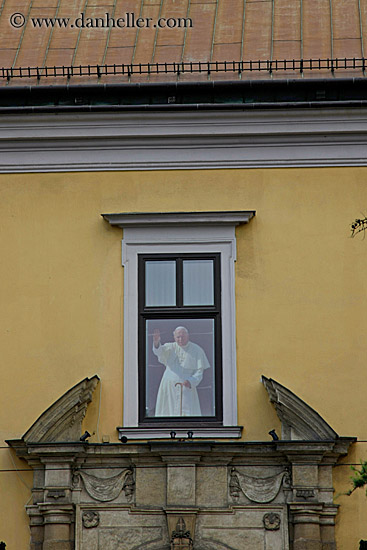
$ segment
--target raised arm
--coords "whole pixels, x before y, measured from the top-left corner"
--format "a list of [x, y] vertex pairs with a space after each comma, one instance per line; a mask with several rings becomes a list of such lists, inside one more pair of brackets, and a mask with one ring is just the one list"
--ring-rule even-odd
[[160, 347], [161, 339], [160, 334], [160, 330], [158, 329], [154, 329], [153, 332], [153, 345], [156, 349]]

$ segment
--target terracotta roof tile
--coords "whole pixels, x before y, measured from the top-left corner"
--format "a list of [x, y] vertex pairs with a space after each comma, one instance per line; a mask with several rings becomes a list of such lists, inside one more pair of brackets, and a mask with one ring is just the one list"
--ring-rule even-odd
[[[137, 32], [137, 40], [132, 61], [132, 63], [151, 63], [154, 56], [156, 43], [157, 33], [158, 32], [156, 28], [151, 27], [149, 28], [140, 28]], [[156, 2], [149, 2], [143, 6], [141, 13], [141, 17], [145, 19], [150, 17], [155, 22], [159, 16], [160, 4]]]
[[[42, 67], [44, 62], [51, 33], [51, 29], [49, 28], [38, 29], [37, 33], [29, 26], [25, 26], [24, 33], [20, 42], [20, 48], [14, 64], [15, 67], [27, 67], [31, 65]], [[37, 17], [41, 16], [48, 17], [55, 17], [55, 8], [34, 8], [32, 11], [32, 16]]]
[[240, 58], [241, 46], [241, 42], [236, 42], [238, 43], [228, 44], [224, 43], [214, 44], [213, 53], [213, 61], [236, 61]]
[[283, 60], [301, 59], [301, 40], [274, 40], [273, 45], [273, 59]]
[[[40, 79], [33, 78], [30, 82], [44, 84], [65, 83], [62, 66], [74, 66], [73, 75], [68, 81], [74, 83], [91, 82], [162, 81], [213, 80], [302, 77], [299, 67], [294, 71], [289, 64], [287, 70], [274, 64], [276, 60], [313, 59], [313, 67], [317, 66], [317, 59], [364, 57], [367, 41], [367, 0], [72, 0], [7, 0], [0, 7], [0, 32], [2, 37], [0, 52], [0, 85], [18, 85], [27, 82], [16, 71], [8, 81], [5, 69], [22, 67], [22, 75], [28, 71], [28, 67], [38, 68]], [[328, 68], [311, 71], [306, 67], [302, 76], [313, 77], [361, 76], [361, 68], [331, 70], [331, 63]], [[119, 28], [115, 22], [133, 16], [136, 22], [139, 17], [150, 18], [149, 28]], [[87, 26], [79, 29], [82, 13], [85, 21], [114, 20], [115, 27]], [[23, 13], [27, 24], [16, 28], [9, 23], [12, 13]], [[176, 20], [176, 28], [157, 28], [158, 17]], [[252, 71], [241, 72], [239, 64], [233, 71], [232, 61], [252, 61]], [[77, 76], [79, 65], [92, 66], [91, 75], [85, 77]], [[176, 69], [183, 62], [189, 64], [201, 63], [201, 72], [190, 73], [190, 65]], [[58, 72], [61, 76], [44, 77], [43, 67], [48, 67], [49, 75], [55, 66], [61, 68]], [[154, 63], [149, 72], [140, 75], [139, 64]], [[273, 61], [271, 73], [268, 65], [263, 64], [261, 73], [255, 68], [259, 66], [258, 61]], [[216, 72], [216, 63], [227, 61], [226, 71]], [[165, 63], [175, 63], [175, 73], [165, 71]], [[192, 27], [183, 28], [183, 18], [191, 18]], [[37, 23], [37, 18], [52, 18], [46, 23]], [[58, 23], [55, 18], [69, 18], [69, 22]], [[135, 64], [132, 75], [129, 69], [121, 66]], [[162, 64], [156, 74], [156, 63]], [[109, 66], [105, 75], [104, 64]], [[213, 64], [207, 71], [210, 60]]]
[[278, 0], [274, 5], [274, 23], [273, 40], [284, 40], [288, 41], [293, 40], [300, 40], [301, 34], [301, 5], [300, 0]]
[[[155, 52], [154, 63], [172, 63], [176, 61], [180, 57], [182, 50], [182, 46], [168, 45], [169, 46], [157, 46]], [[169, 74], [164, 74], [154, 75], [154, 74], [149, 76], [149, 81], [151, 82], [168, 81], [172, 81], [172, 76]]]
[[[59, 3], [58, 0], [33, 0], [32, 4], [32, 8], [46, 8], [44, 9], [51, 8], [57, 8]], [[19, 1], [18, 3], [18, 8], [19, 6]]]
[[[121, 28], [117, 26], [111, 28], [108, 48], [115, 48], [134, 47], [135, 42], [137, 35], [137, 28]], [[141, 14], [137, 10], [137, 4], [136, 0], [117, 0], [114, 16], [116, 21], [121, 18], [125, 18], [125, 13], [132, 13]], [[131, 63], [132, 54], [130, 58], [126, 58], [124, 53], [124, 61], [119, 61], [125, 63]]]
[[361, 20], [362, 40], [362, 51], [366, 52], [367, 50], [367, 0], [360, 0], [359, 3], [361, 11], [360, 16], [361, 16]]
[[[4, 7], [3, 11], [6, 11], [7, 9], [12, 13], [17, 11], [21, 11], [25, 14], [28, 13], [29, 9], [31, 5], [31, 0], [23, 0], [19, 1], [15, 0], [8, 0], [4, 3]], [[8, 25], [9, 23], [7, 19]]]
[[[46, 76], [46, 72], [49, 73], [49, 67], [67, 65], [71, 63], [72, 58], [74, 49], [59, 49], [57, 50], [52, 50], [49, 52], [48, 61], [49, 59], [48, 65], [39, 71], [41, 76], [40, 82], [46, 83], [50, 81]], [[34, 79], [25, 77], [21, 79], [16, 79], [15, 83], [18, 85], [24, 85], [35, 84]], [[67, 72], [65, 72], [65, 78], [59, 77], [57, 81], [57, 85], [68, 84]], [[41, 78], [43, 74], [45, 78]], [[28, 73], [25, 71], [25, 75]]]
[[341, 2], [334, 0], [332, 3], [333, 25], [333, 39], [360, 38], [360, 20], [358, 2], [348, 1]]
[[181, 54], [182, 50], [182, 45], [157, 45], [155, 49], [154, 63], [173, 63], [178, 59]]
[[[59, 48], [61, 49], [68, 48], [75, 48], [79, 33], [79, 29], [76, 27], [68, 29], [67, 31], [63, 28], [53, 27], [50, 45], [51, 49]], [[69, 6], [61, 2], [57, 15], [60, 18], [67, 18], [74, 19], [79, 17], [83, 10], [85, 2], [85, 0], [75, 0]], [[48, 58], [46, 60], [46, 64], [50, 64]], [[65, 63], [61, 64], [66, 64], [66, 60]]]
[[[74, 59], [74, 65], [94, 65], [104, 63], [104, 58], [107, 41], [109, 33], [109, 28], [86, 28], [80, 29], [78, 40], [75, 48]], [[85, 22], [90, 19], [103, 18], [108, 7], [103, 5], [104, 6], [88, 6], [85, 12]]]
[[[105, 62], [111, 66], [111, 70], [113, 73], [113, 66], [116, 65], [126, 64], [130, 64], [133, 50], [133, 45], [128, 47], [117, 48], [109, 47], [107, 51]], [[122, 74], [113, 76], [113, 83], [125, 83], [129, 82], [129, 78], [127, 74], [123, 75]], [[99, 80], [101, 84], [111, 82], [111, 76], [103, 75]]]
[[186, 34], [186, 40], [183, 58], [184, 61], [198, 61], [203, 62], [210, 61], [212, 49], [214, 24], [217, 4], [214, 2], [191, 2], [190, 17], [192, 19], [194, 32], [190, 29]]
[[17, 49], [9, 49], [1, 48], [0, 51], [0, 64], [6, 67], [11, 67], [16, 54]]
[[[0, 28], [1, 42], [2, 48], [11, 49], [17, 50], [19, 45], [22, 34], [22, 30], [17, 29], [11, 26], [9, 23], [10, 16], [18, 10], [15, 6], [6, 5], [2, 11], [0, 19]], [[0, 65], [3, 65], [3, 61], [0, 57]], [[8, 24], [3, 24], [5, 20]]]
[[242, 58], [245, 60], [265, 60], [270, 58], [272, 35], [272, 1], [253, 1], [248, 2], [246, 6], [245, 19], [243, 54]]
[[[177, 29], [168, 28], [158, 29], [157, 36], [157, 45], [180, 45], [182, 49], [184, 44], [185, 34], [185, 28], [183, 22], [179, 21]], [[162, 5], [161, 16], [167, 19], [172, 18], [179, 20], [188, 17], [189, 1], [187, 0], [180, 0], [179, 2], [176, 0], [167, 0]], [[181, 50], [179, 57], [175, 59], [176, 62], [181, 61], [182, 52]]]
[[331, 31], [330, 8], [330, 0], [318, 0], [316, 3], [315, 0], [303, 0], [302, 4], [303, 12], [303, 56], [305, 59], [316, 58], [326, 58], [331, 57]]
[[67, 66], [71, 65], [75, 50], [73, 46], [70, 48], [60, 48], [50, 49], [48, 53], [47, 60], [47, 67], [60, 66], [64, 65]]
[[109, 65], [119, 65], [123, 64], [130, 65], [133, 54], [134, 47], [133, 43], [131, 46], [115, 47], [110, 46], [107, 50], [105, 62]]
[[[218, 6], [214, 39], [214, 44], [227, 44], [236, 43], [241, 44], [242, 38], [244, 4], [243, 0], [233, 0], [229, 2], [219, 2]], [[238, 55], [236, 59], [240, 58]]]
[[339, 57], [343, 57], [345, 51], [348, 51], [348, 57], [354, 57], [358, 58], [362, 56], [361, 47], [361, 43], [360, 39], [356, 38], [355, 39], [351, 39], [345, 38], [347, 39], [334, 39], [333, 43], [334, 45], [334, 57], [338, 58]]

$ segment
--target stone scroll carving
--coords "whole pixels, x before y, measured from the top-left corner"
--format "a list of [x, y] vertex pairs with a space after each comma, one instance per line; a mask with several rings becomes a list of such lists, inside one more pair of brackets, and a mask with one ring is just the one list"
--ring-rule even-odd
[[264, 478], [260, 477], [255, 477], [243, 474], [232, 468], [230, 473], [229, 488], [230, 495], [235, 501], [239, 498], [242, 492], [251, 502], [262, 503], [268, 503], [275, 499], [279, 492], [282, 485], [289, 486], [290, 482], [289, 476], [289, 472], [285, 470], [276, 475]]
[[81, 434], [81, 425], [88, 406], [92, 399], [92, 394], [98, 383], [99, 377], [96, 375], [91, 378], [86, 378], [69, 390], [55, 402], [40, 416], [23, 436], [22, 440], [26, 442], [38, 443], [51, 442], [62, 442], [79, 441]]
[[130, 469], [125, 469], [116, 475], [108, 478], [102, 478], [89, 474], [82, 470], [80, 470], [74, 473], [74, 478], [79, 475], [82, 480], [87, 493], [94, 499], [103, 502], [111, 501], [117, 498], [123, 490], [129, 503], [131, 501], [134, 491], [135, 483], [133, 471]]
[[282, 425], [282, 440], [288, 440], [319, 441], [332, 441], [338, 439], [338, 435], [331, 427], [318, 413], [291, 391], [274, 380], [262, 376], [262, 381], [269, 395], [270, 400], [273, 404], [275, 408]]

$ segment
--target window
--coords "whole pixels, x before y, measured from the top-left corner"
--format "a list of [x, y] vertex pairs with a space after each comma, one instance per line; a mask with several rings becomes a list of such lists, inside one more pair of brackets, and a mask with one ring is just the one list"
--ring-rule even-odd
[[[119, 430], [120, 437], [135, 439], [169, 438], [172, 431], [184, 436], [192, 430], [195, 437], [221, 438], [240, 437], [241, 429], [237, 424], [236, 335], [235, 310], [235, 273], [236, 249], [235, 226], [249, 222], [254, 215], [253, 211], [223, 212], [104, 214], [104, 218], [112, 225], [123, 229], [122, 262], [124, 269], [124, 384], [123, 425]], [[179, 383], [175, 388], [179, 398], [171, 409], [166, 407], [160, 396], [157, 404], [160, 388], [167, 366], [167, 361], [174, 361], [174, 373]], [[195, 351], [189, 365], [185, 364], [185, 353], [181, 353], [181, 357], [167, 358], [174, 343], [179, 352], [184, 349], [188, 342], [194, 344]], [[188, 377], [182, 375], [183, 368], [192, 368]], [[188, 400], [186, 389], [191, 389], [192, 400]], [[187, 381], [191, 387], [183, 385]]]
[[222, 421], [221, 307], [220, 268], [220, 254], [204, 255], [140, 255], [138, 263], [139, 288], [138, 292], [139, 312], [139, 422], [172, 421], [172, 417], [182, 423], [190, 417], [191, 421]]

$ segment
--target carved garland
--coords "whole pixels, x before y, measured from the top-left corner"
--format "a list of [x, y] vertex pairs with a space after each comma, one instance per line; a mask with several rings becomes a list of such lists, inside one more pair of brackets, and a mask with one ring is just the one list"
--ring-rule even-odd
[[288, 470], [283, 471], [277, 475], [264, 478], [258, 477], [254, 477], [239, 473], [234, 467], [230, 470], [229, 489], [230, 496], [236, 501], [242, 493], [250, 500], [257, 503], [268, 503], [275, 499], [279, 492], [282, 485], [289, 487], [291, 483]]
[[131, 468], [123, 470], [116, 475], [108, 478], [102, 478], [89, 474], [82, 470], [74, 470], [73, 477], [73, 485], [75, 489], [79, 483], [80, 477], [82, 480], [85, 488], [88, 494], [94, 499], [103, 502], [111, 501], [117, 498], [123, 490], [129, 503], [132, 499], [135, 487], [135, 483], [133, 471]]

